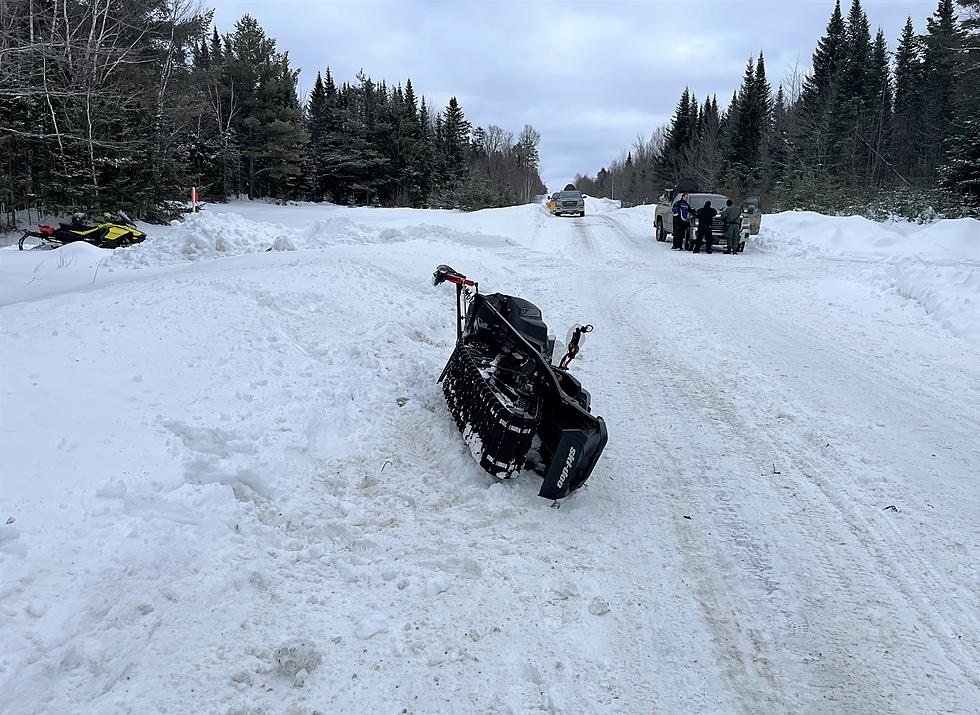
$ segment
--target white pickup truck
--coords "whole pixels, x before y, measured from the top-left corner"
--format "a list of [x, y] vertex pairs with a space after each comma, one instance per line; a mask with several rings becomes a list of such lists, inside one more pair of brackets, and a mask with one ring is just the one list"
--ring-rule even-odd
[[[665, 190], [658, 201], [655, 211], [654, 226], [656, 239], [661, 242], [666, 241], [673, 232], [673, 220], [672, 207], [680, 200], [682, 193], [688, 193], [692, 213], [696, 213], [708, 200], [719, 213], [715, 218], [712, 225], [712, 243], [723, 248], [727, 245], [724, 223], [719, 214], [725, 209], [728, 197], [721, 194], [700, 192], [695, 183], [685, 179], [672, 190]], [[758, 234], [761, 227], [760, 197], [751, 197], [742, 202], [740, 236], [738, 251], [742, 251], [749, 236]], [[689, 234], [684, 239], [683, 248], [688, 251], [692, 247], [694, 236]], [[692, 234], [696, 225], [696, 220], [692, 219]]]
[[574, 185], [568, 184], [563, 191], [556, 193], [553, 197], [556, 205], [552, 213], [556, 216], [569, 215], [576, 215], [584, 217], [586, 214], [585, 199], [585, 195], [576, 189]]

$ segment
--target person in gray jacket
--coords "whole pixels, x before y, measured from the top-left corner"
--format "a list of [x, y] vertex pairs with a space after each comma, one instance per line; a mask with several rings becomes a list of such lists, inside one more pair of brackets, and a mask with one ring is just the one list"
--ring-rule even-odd
[[729, 199], [726, 203], [726, 208], [723, 210], [721, 215], [724, 222], [727, 247], [724, 254], [738, 254], [739, 235], [741, 227], [741, 211], [739, 207], [733, 205], [733, 201]]

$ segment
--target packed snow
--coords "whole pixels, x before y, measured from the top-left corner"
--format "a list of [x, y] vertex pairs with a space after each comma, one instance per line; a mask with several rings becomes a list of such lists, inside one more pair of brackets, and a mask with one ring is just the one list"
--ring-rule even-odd
[[594, 197], [586, 196], [585, 201], [587, 214], [607, 213], [611, 211], [621, 208], [621, 201], [600, 197]]
[[[980, 697], [980, 485], [980, 222], [968, 219], [921, 225], [793, 213], [763, 217], [763, 232], [737, 257], [673, 252], [652, 238], [652, 209], [590, 199], [586, 218], [554, 218], [540, 204], [470, 213], [241, 202], [211, 207], [172, 226], [147, 226], [147, 242], [113, 252], [78, 244], [51, 251], [0, 252], [0, 713], [220, 712], [237, 713], [978, 712]], [[429, 280], [440, 262], [479, 279], [482, 290], [514, 293], [536, 302], [559, 337], [575, 321], [597, 326], [573, 366], [609, 427], [610, 442], [589, 483], [557, 508], [536, 496], [539, 480], [532, 472], [500, 483], [479, 469], [451, 418], [436, 380], [455, 339], [451, 290]]]
[[928, 224], [919, 224], [902, 221], [879, 223], [860, 217], [829, 217], [809, 212], [794, 212], [769, 217], [765, 234], [759, 244], [760, 249], [778, 251], [805, 259], [814, 253], [849, 264], [865, 265], [857, 277], [884, 291], [891, 292], [920, 304], [926, 313], [951, 332], [980, 346], [980, 221], [968, 218], [944, 220]]

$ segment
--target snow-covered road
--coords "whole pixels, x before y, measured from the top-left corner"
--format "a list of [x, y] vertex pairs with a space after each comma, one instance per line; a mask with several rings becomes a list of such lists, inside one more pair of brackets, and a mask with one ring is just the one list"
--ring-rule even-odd
[[976, 476], [980, 458], [976, 355], [949, 349], [948, 339], [932, 325], [910, 332], [907, 325], [869, 305], [866, 288], [829, 277], [824, 266], [776, 265], [760, 254], [721, 258], [670, 253], [622, 229], [611, 216], [598, 216], [571, 228], [587, 263], [605, 267], [577, 279], [589, 287], [585, 309], [604, 330], [589, 358], [604, 367], [595, 387], [612, 434], [618, 435], [614, 472], [626, 478], [611, 517], [633, 525], [629, 540], [644, 558], [622, 564], [624, 575], [666, 551], [675, 555], [671, 576], [642, 567], [630, 585], [642, 594], [644, 580], [669, 593], [638, 599], [639, 612], [688, 615], [666, 633], [662, 623], [640, 632], [679, 644], [695, 636], [708, 645], [668, 659], [652, 639], [643, 646], [639, 673], [657, 674], [643, 683], [669, 682], [678, 661], [719, 681], [706, 698], [693, 701], [694, 683], [674, 682], [676, 701], [649, 687], [650, 704], [671, 711], [883, 712], [966, 711], [976, 707], [980, 657], [977, 582], [971, 566], [977, 542], [977, 483], [949, 475]]
[[[155, 230], [155, 241], [110, 256], [82, 245], [43, 254], [0, 251], [0, 613], [0, 712], [556, 712], [837, 713], [980, 712], [980, 346], [971, 321], [980, 283], [980, 223], [934, 225], [927, 250], [909, 250], [918, 230], [800, 214], [767, 217], [763, 235], [740, 257], [672, 252], [651, 238], [649, 209], [593, 211], [585, 219], [554, 219], [537, 206], [473, 213], [235, 204], [228, 214], [202, 214], [182, 226]], [[441, 261], [479, 278], [484, 290], [515, 293], [538, 303], [555, 334], [577, 320], [597, 325], [575, 367], [609, 427], [610, 442], [588, 486], [555, 509], [536, 497], [536, 476], [494, 484], [465, 450], [434, 381], [453, 341], [451, 296], [426, 282]], [[823, 238], [842, 227], [874, 248], [844, 250]]]

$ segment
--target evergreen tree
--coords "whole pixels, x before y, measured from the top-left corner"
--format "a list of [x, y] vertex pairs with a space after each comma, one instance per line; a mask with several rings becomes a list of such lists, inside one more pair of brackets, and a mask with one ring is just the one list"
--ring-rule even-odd
[[738, 94], [736, 89], [733, 93], [728, 106], [721, 119], [722, 132], [728, 132], [734, 123], [734, 119], [738, 114]]
[[391, 167], [390, 152], [381, 140], [385, 131], [390, 131], [382, 97], [374, 82], [362, 71], [358, 73], [356, 86], [346, 83], [337, 91], [336, 114], [336, 130], [331, 138], [327, 156], [328, 173], [336, 202], [352, 204], [370, 204], [383, 198], [382, 193], [391, 186]]
[[424, 132], [421, 116], [421, 112], [411, 79], [406, 80], [404, 100], [405, 118], [409, 124], [403, 124], [407, 137], [407, 142], [402, 181], [404, 190], [404, 198], [401, 202], [414, 206], [423, 206], [427, 197], [427, 192], [425, 188], [425, 168], [427, 161], [426, 153], [429, 149], [424, 139]]
[[973, 204], [972, 213], [980, 216], [980, 121], [976, 120], [980, 112], [980, 0], [955, 0], [962, 10], [962, 15], [959, 19], [959, 51], [956, 56], [955, 81], [957, 100], [957, 116], [953, 127], [954, 135], [946, 144], [946, 160], [939, 171], [943, 187], [963, 195]]
[[426, 101], [424, 96], [420, 102], [419, 113], [419, 134], [418, 151], [413, 160], [413, 170], [417, 176], [417, 183], [414, 187], [414, 192], [410, 197], [412, 205], [421, 207], [427, 205], [433, 184], [434, 159], [435, 151], [433, 140], [433, 128]]
[[956, 78], [960, 102], [958, 114], [960, 120], [968, 120], [980, 113], [980, 0], [955, 0], [961, 9], [959, 20], [963, 41], [962, 50]]
[[200, 52], [192, 67], [191, 80], [196, 99], [196, 105], [194, 109], [190, 174], [193, 185], [197, 188], [199, 196], [209, 201], [223, 201], [231, 193], [233, 181], [233, 170], [238, 164], [237, 146], [230, 121], [234, 111], [234, 90], [225, 83], [225, 58], [222, 40], [215, 27], [210, 36], [202, 35]]
[[307, 190], [311, 199], [315, 201], [322, 201], [328, 194], [325, 179], [325, 170], [324, 161], [329, 133], [327, 122], [328, 117], [327, 96], [321, 73], [318, 72], [306, 107], [305, 118], [305, 127], [310, 139], [305, 158], [305, 171], [307, 179]]
[[43, 112], [39, 97], [33, 99], [27, 95], [12, 96], [0, 92], [0, 128], [7, 128], [6, 132], [0, 131], [0, 209], [0, 232], [12, 229], [15, 223], [17, 212], [36, 207], [33, 200], [38, 189], [34, 163], [34, 155], [44, 155], [44, 143], [29, 137], [33, 123]]
[[850, 185], [860, 185], [864, 182], [866, 171], [867, 141], [872, 110], [871, 85], [872, 64], [870, 26], [859, 0], [853, 0], [847, 19], [845, 42], [838, 80], [830, 107], [830, 119], [828, 137], [828, 147], [830, 151], [830, 167], [840, 181]]
[[210, 40], [210, 44], [209, 59], [212, 66], [216, 66], [220, 65], [223, 59], [223, 46], [221, 38], [216, 27], [214, 27]]
[[448, 177], [446, 155], [446, 143], [443, 113], [436, 113], [433, 121], [431, 142], [432, 150], [432, 190], [448, 185]]
[[924, 98], [922, 116], [922, 139], [926, 166], [931, 169], [940, 164], [946, 149], [946, 141], [952, 130], [959, 108], [957, 79], [962, 47], [962, 32], [957, 22], [952, 0], [939, 0], [937, 9], [927, 21], [927, 31], [923, 38], [923, 72]]
[[792, 146], [790, 142], [792, 110], [787, 101], [782, 84], [779, 84], [773, 103], [771, 118], [771, 127], [766, 138], [767, 173], [766, 186], [775, 186], [785, 184], [791, 175], [790, 164]]
[[919, 140], [923, 129], [923, 76], [921, 40], [915, 33], [911, 17], [909, 17], [904, 27], [895, 55], [895, 79], [892, 141], [889, 154], [897, 170], [903, 177], [909, 178], [922, 174], [922, 148]]
[[891, 73], [887, 45], [883, 31], [879, 28], [875, 40], [872, 52], [871, 72], [869, 78], [869, 103], [870, 121], [869, 134], [867, 140], [868, 158], [868, 174], [870, 186], [877, 188], [881, 185], [882, 173], [888, 165], [887, 158], [891, 137], [893, 113], [893, 95]]
[[700, 122], [699, 135], [694, 156], [694, 174], [699, 184], [709, 188], [717, 183], [722, 168], [721, 145], [721, 119], [719, 115], [716, 97], [706, 98], [700, 112]]
[[940, 172], [941, 184], [945, 189], [965, 195], [973, 204], [972, 211], [980, 216], [980, 121], [975, 116], [966, 120], [949, 148], [947, 159]]
[[755, 88], [757, 105], [758, 121], [763, 133], [767, 132], [771, 119], [771, 114], [773, 107], [773, 100], [771, 86], [767, 79], [765, 67], [764, 53], [760, 51], [758, 61], [756, 65]]
[[806, 161], [815, 173], [824, 173], [828, 162], [829, 128], [829, 111], [834, 100], [845, 49], [846, 29], [840, 6], [840, 0], [836, 0], [835, 5], [824, 34], [819, 41], [811, 59], [811, 72], [804, 80], [798, 110], [799, 120], [799, 135], [797, 139], [804, 152]]
[[455, 187], [447, 206], [471, 207], [512, 203], [544, 190], [538, 174], [538, 133], [527, 126], [516, 145], [499, 127], [492, 127], [471, 146], [469, 126], [455, 97], [435, 119], [408, 79], [404, 87], [375, 83], [362, 71], [354, 84], [336, 85], [329, 69], [317, 75], [309, 96], [302, 106], [296, 92], [298, 73], [255, 19], [245, 14], [228, 34], [221, 36], [210, 17], [164, 0], [102, 4], [96, 11], [82, 0], [67, 0], [48, 13], [36, 3], [5, 3], [0, 10], [0, 224], [12, 223], [16, 213], [44, 201], [46, 211], [126, 209], [141, 217], [161, 218], [196, 185], [207, 201], [222, 200], [245, 189], [251, 197], [304, 197], [363, 203], [427, 205], [437, 166], [441, 185]]
[[805, 118], [813, 122], [821, 120], [832, 97], [833, 90], [838, 76], [842, 50], [845, 45], [846, 30], [840, 6], [840, 0], [836, 0], [835, 6], [823, 37], [819, 40], [811, 60], [811, 71], [804, 82], [801, 94], [801, 112]]
[[460, 183], [465, 176], [467, 167], [466, 152], [469, 143], [470, 123], [466, 120], [462, 109], [455, 96], [450, 98], [449, 102], [443, 113], [442, 130], [443, 128], [442, 144], [444, 175], [444, 180], [446, 184], [451, 186]]
[[664, 174], [676, 176], [686, 176], [691, 173], [692, 165], [692, 150], [697, 138], [697, 117], [699, 110], [696, 99], [686, 86], [679, 100], [670, 126], [667, 131], [662, 158]]
[[738, 92], [735, 110], [728, 127], [727, 150], [729, 165], [729, 181], [738, 185], [743, 184], [760, 169], [760, 162], [764, 148], [764, 141], [768, 135], [772, 106], [771, 88], [765, 73], [764, 55], [760, 53], [757, 65], [751, 56], [747, 63], [741, 87]]
[[304, 145], [307, 138], [301, 123], [302, 113], [296, 94], [296, 85], [299, 72], [290, 69], [288, 53], [278, 53], [274, 39], [268, 37], [255, 19], [246, 14], [235, 24], [235, 30], [227, 39], [225, 78], [236, 90], [240, 112], [233, 121], [245, 163], [244, 183], [249, 197], [272, 196], [284, 198], [295, 193], [298, 188]]

